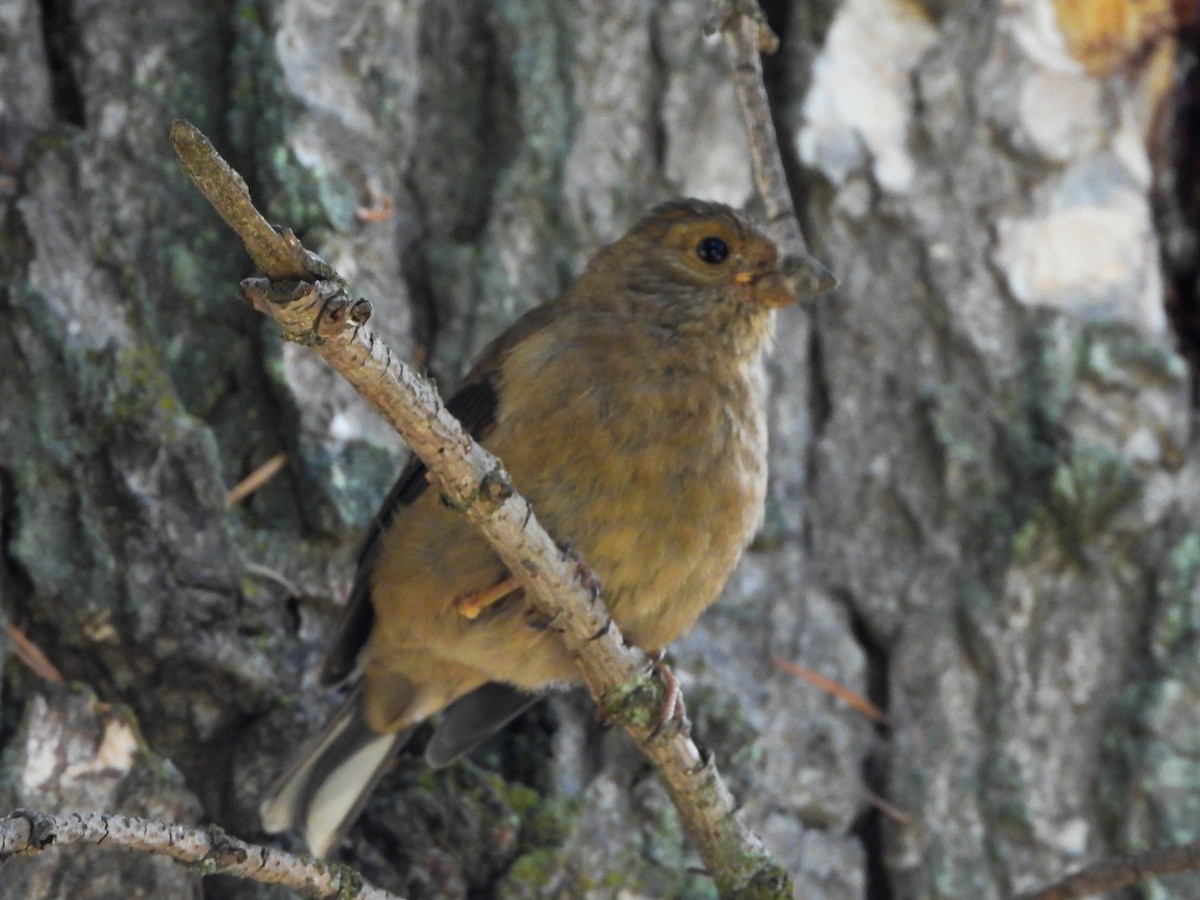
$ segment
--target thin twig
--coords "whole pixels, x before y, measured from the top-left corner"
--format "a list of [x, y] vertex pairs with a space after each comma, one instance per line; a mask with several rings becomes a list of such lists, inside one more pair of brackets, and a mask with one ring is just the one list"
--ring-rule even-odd
[[12, 645], [14, 653], [21, 662], [35, 674], [49, 681], [56, 683], [64, 683], [64, 676], [40, 648], [21, 630], [9, 622], [6, 626], [6, 633]]
[[768, 228], [782, 252], [784, 268], [800, 298], [816, 295], [837, 285], [837, 281], [827, 269], [809, 255], [788, 186], [779, 145], [763, 80], [760, 52], [774, 52], [779, 41], [767, 24], [757, 0], [715, 0], [714, 9], [704, 25], [708, 33], [722, 33], [731, 59], [734, 87], [747, 132], [754, 180], [763, 203]]
[[311, 278], [303, 258], [297, 251], [296, 247], [279, 234], [252, 204], [245, 181], [214, 150], [208, 139], [201, 131], [178, 119], [171, 126], [170, 137], [188, 176], [210, 202], [226, 222], [241, 238], [252, 259], [261, 272], [275, 280]]
[[888, 724], [887, 717], [879, 707], [844, 685], [813, 670], [780, 658], [774, 658], [773, 663], [776, 668], [802, 679], [842, 701], [867, 718], [880, 724]]
[[886, 816], [898, 824], [906, 827], [912, 825], [912, 818], [908, 813], [882, 796], [864, 787], [863, 793], [868, 802]]
[[[532, 605], [560, 634], [604, 716], [623, 725], [658, 769], [684, 824], [723, 897], [791, 898], [793, 891], [789, 874], [767, 854], [760, 840], [745, 826], [711, 758], [701, 753], [684, 728], [657, 730], [665, 687], [643, 652], [625, 643], [591, 584], [586, 567], [571, 554], [563, 552], [541, 526], [526, 501], [515, 492], [500, 462], [471, 439], [443, 406], [432, 383], [401, 363], [366, 324], [371, 305], [348, 298], [336, 273], [307, 253], [289, 233], [283, 238], [307, 272], [326, 271], [330, 280], [273, 283], [267, 279], [247, 279], [242, 286], [242, 296], [281, 325], [284, 338], [312, 347], [378, 409], [426, 465], [445, 502], [460, 511], [486, 538], [509, 570], [520, 580]], [[236, 192], [208, 181], [232, 170], [218, 159], [186, 159], [185, 169], [207, 173], [194, 183], [214, 205]], [[208, 140], [174, 140], [196, 129], [178, 121], [171, 132], [180, 157], [217, 156]], [[236, 229], [242, 215], [222, 215]], [[240, 194], [235, 199], [239, 206], [249, 201]]]
[[298, 598], [303, 596], [299, 587], [284, 575], [276, 570], [258, 563], [248, 561], [244, 564], [245, 574], [272, 582], [283, 588], [291, 597]]
[[269, 884], [281, 884], [311, 898], [335, 898], [339, 900], [402, 900], [398, 896], [364, 883], [360, 875], [345, 865], [327, 863], [310, 856], [298, 856], [276, 849], [243, 842], [215, 827], [197, 828], [126, 816], [85, 813], [51, 815], [17, 809], [0, 822], [0, 862], [15, 855], [35, 855], [51, 847], [79, 843], [123, 847], [164, 856], [192, 865], [202, 874], [227, 874]]
[[251, 494], [258, 490], [283, 469], [287, 461], [287, 453], [279, 453], [269, 459], [244, 478], [227, 493], [226, 500], [227, 505], [233, 506]]
[[1074, 900], [1129, 886], [1165, 875], [1200, 870], [1200, 841], [1121, 856], [1093, 864], [1051, 885], [1020, 896], [1017, 900]]

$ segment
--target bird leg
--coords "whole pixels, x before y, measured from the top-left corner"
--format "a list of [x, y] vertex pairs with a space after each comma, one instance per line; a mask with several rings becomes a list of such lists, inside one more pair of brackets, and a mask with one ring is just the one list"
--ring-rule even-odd
[[678, 731], [687, 730], [688, 724], [682, 694], [679, 683], [670, 668], [663, 663], [665, 649], [649, 654], [651, 661], [650, 671], [659, 677], [664, 687], [664, 698], [658, 714], [658, 721], [646, 742], [652, 741], [661, 735], [668, 724]]
[[464, 617], [470, 620], [475, 620], [485, 611], [507, 596], [520, 588], [519, 584], [511, 574], [506, 574], [501, 580], [494, 585], [481, 591], [467, 593], [456, 598], [453, 604], [456, 611]]

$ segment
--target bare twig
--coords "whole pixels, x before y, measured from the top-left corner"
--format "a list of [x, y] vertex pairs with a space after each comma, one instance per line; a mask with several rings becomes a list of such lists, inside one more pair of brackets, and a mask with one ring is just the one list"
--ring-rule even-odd
[[1200, 870], [1200, 841], [1123, 856], [1093, 864], [1049, 886], [1020, 896], [1017, 900], [1074, 900], [1129, 886], [1165, 875]]
[[6, 626], [6, 632], [16, 656], [28, 668], [37, 675], [49, 681], [62, 684], [65, 680], [62, 674], [41, 649], [21, 630], [9, 622]]
[[339, 900], [402, 900], [397, 896], [364, 883], [361, 876], [345, 865], [327, 863], [307, 855], [297, 856], [276, 849], [250, 844], [229, 836], [217, 827], [197, 828], [125, 816], [84, 813], [55, 815], [19, 810], [0, 821], [0, 861], [16, 855], [34, 855], [56, 845], [79, 843], [124, 847], [168, 857], [195, 867], [202, 874], [228, 874], [264, 883], [281, 884], [312, 898], [335, 898]]
[[781, 249], [785, 268], [799, 297], [815, 295], [835, 286], [838, 282], [827, 269], [809, 255], [787, 184], [785, 172], [763, 80], [760, 52], [773, 53], [779, 41], [767, 24], [757, 0], [715, 0], [714, 10], [705, 23], [706, 32], [723, 34], [731, 60], [734, 86], [748, 136], [753, 173], [772, 237]]
[[269, 459], [244, 478], [227, 493], [226, 502], [231, 507], [259, 489], [282, 470], [287, 462], [287, 454], [279, 453]]
[[815, 671], [784, 659], [774, 658], [773, 663], [776, 668], [802, 679], [842, 701], [867, 718], [880, 724], [889, 724], [886, 715], [874, 704], [864, 697], [845, 686]]
[[238, 233], [255, 264], [266, 276], [275, 279], [304, 278], [309, 276], [302, 257], [275, 230], [252, 204], [245, 181], [214, 151], [205, 134], [178, 119], [171, 127], [171, 140], [189, 177], [233, 230]]
[[[561, 635], [604, 715], [622, 724], [656, 766], [689, 833], [723, 897], [791, 898], [792, 888], [789, 874], [768, 856], [759, 839], [743, 824], [710, 756], [701, 753], [683, 728], [656, 732], [665, 687], [643, 652], [625, 643], [591, 585], [585, 565], [561, 550], [543, 529], [525, 500], [516, 494], [500, 462], [472, 440], [442, 405], [433, 385], [399, 361], [365, 323], [371, 312], [368, 302], [348, 298], [336, 273], [306, 252], [291, 234], [273, 235], [270, 243], [283, 242], [291, 259], [303, 259], [306, 272], [321, 272], [324, 278], [282, 282], [248, 278], [242, 285], [243, 297], [282, 326], [284, 338], [312, 347], [348, 380], [396, 428], [428, 468], [445, 501], [477, 527], [525, 589], [530, 602]], [[242, 193], [219, 182], [236, 177], [205, 140], [193, 137], [194, 127], [176, 121], [171, 137], [187, 171], [206, 173], [193, 181], [214, 205], [232, 201], [239, 209], [249, 202]], [[262, 218], [222, 212], [230, 225]]]
[[265, 565], [248, 561], [244, 565], [245, 571], [248, 575], [272, 582], [281, 587], [292, 597], [299, 598], [304, 596], [298, 586], [280, 572]]
[[864, 787], [863, 793], [868, 802], [886, 816], [898, 824], [906, 827], [912, 825], [912, 817], [900, 807], [878, 794]]

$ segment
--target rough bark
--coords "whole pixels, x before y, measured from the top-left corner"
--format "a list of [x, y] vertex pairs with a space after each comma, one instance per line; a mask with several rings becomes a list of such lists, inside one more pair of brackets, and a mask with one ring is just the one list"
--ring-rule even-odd
[[[1095, 857], [1196, 836], [1200, 540], [1191, 376], [1165, 309], [1189, 335], [1196, 266], [1190, 174], [1169, 152], [1189, 135], [1171, 129], [1187, 96], [1169, 84], [1176, 22], [1165, 15], [1106, 42], [1079, 35], [1068, 2], [913, 3], [900, 0], [768, 4], [784, 46], [768, 66], [781, 136], [812, 249], [843, 281], [837, 296], [783, 316], [774, 368], [772, 486], [767, 525], [719, 604], [675, 650], [699, 741], [714, 748], [751, 822], [793, 870], [805, 898], [1001, 897], [1035, 888]], [[329, 706], [311, 677], [350, 571], [352, 547], [404, 455], [395, 437], [339, 379], [231, 299], [249, 263], [175, 167], [165, 133], [173, 116], [193, 119], [241, 169], [274, 221], [293, 227], [370, 299], [390, 343], [449, 382], [502, 323], [565, 284], [590, 252], [664, 195], [701, 195], [743, 204], [754, 191], [723, 48], [702, 38], [696, 3], [396, 0], [219, 4], [0, 0], [0, 202], [0, 613], [34, 640], [79, 691], [41, 683], [6, 653], [2, 699], [5, 801], [55, 812], [91, 803], [110, 812], [213, 822], [253, 839], [258, 793]], [[412, 759], [386, 780], [345, 854], [381, 887], [418, 897], [708, 897], [664, 796], [622, 734], [600, 736], [587, 703], [571, 695], [531, 714], [466, 765], [432, 775]], [[266, 897], [284, 894], [88, 851], [8, 862], [0, 879], [31, 897], [179, 896]], [[821, 672], [885, 707], [885, 730], [771, 664], [776, 656]], [[231, 510], [224, 491], [282, 450], [285, 471]], [[1200, 897], [1196, 877], [1172, 876], [1146, 896]], [[870, 791], [900, 806], [907, 822], [876, 812]], [[381, 222], [361, 213], [386, 196], [396, 211]]]

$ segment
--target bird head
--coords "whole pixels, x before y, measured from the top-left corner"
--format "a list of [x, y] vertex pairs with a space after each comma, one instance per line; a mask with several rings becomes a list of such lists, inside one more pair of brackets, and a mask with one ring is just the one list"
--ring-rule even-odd
[[755, 319], [797, 300], [781, 273], [779, 253], [773, 242], [745, 217], [722, 203], [696, 200], [677, 200], [654, 207], [623, 237], [599, 252], [577, 285], [574, 300], [589, 305], [637, 308], [666, 324], [716, 318], [710, 327], [730, 318]]
[[712, 289], [753, 309], [769, 310], [794, 303], [796, 298], [780, 274], [778, 250], [773, 242], [746, 218], [728, 206], [714, 202], [684, 200], [663, 204], [651, 210], [619, 244], [630, 245], [630, 269], [635, 278], [644, 276], [651, 284], [666, 280], [695, 289]]

